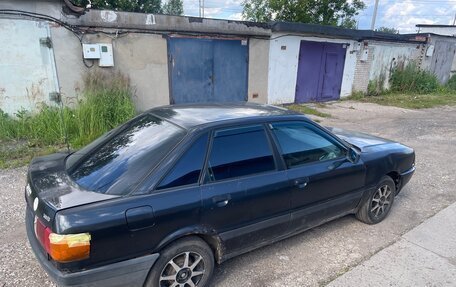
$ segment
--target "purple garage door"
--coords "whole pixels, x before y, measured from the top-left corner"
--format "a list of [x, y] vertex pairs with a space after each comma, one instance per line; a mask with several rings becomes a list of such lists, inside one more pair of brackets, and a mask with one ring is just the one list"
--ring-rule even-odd
[[345, 60], [346, 49], [346, 45], [333, 43], [319, 42], [301, 41], [295, 99], [295, 103], [316, 102], [321, 102], [339, 99]]

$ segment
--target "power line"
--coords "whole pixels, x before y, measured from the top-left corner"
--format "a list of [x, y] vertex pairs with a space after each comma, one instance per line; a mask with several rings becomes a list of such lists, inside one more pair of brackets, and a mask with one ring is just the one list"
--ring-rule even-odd
[[[394, 15], [394, 17], [407, 17], [414, 16], [431, 17], [454, 17], [454, 15], [450, 15], [432, 14], [408, 14], [404, 15]], [[374, 15], [372, 14], [360, 14], [356, 16], [359, 17], [371, 17]], [[382, 13], [380, 14], [384, 15], [387, 13]]]

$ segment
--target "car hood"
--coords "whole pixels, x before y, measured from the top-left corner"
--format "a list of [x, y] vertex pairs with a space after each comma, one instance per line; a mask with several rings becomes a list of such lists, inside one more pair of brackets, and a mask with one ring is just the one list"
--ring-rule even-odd
[[339, 128], [327, 127], [330, 131], [340, 138], [357, 147], [361, 149], [362, 151], [369, 147], [387, 144], [392, 144], [397, 143], [390, 140], [375, 136], [359, 132], [352, 131]]
[[86, 204], [114, 198], [119, 196], [110, 195], [84, 190], [69, 177], [65, 169], [65, 159], [69, 153], [57, 153], [47, 156], [34, 158], [29, 166], [28, 177], [28, 182], [31, 188], [31, 193], [28, 197], [30, 206], [33, 206], [33, 201], [38, 197], [38, 206], [42, 206], [46, 211], [46, 215], [50, 217], [60, 210]]

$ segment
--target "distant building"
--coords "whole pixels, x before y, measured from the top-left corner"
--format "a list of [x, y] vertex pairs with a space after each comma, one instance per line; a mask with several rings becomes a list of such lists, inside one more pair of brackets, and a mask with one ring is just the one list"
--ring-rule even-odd
[[456, 35], [456, 26], [454, 25], [444, 25], [424, 24], [419, 24], [415, 26], [418, 28], [418, 33], [428, 33], [446, 36], [450, 36], [455, 37]]

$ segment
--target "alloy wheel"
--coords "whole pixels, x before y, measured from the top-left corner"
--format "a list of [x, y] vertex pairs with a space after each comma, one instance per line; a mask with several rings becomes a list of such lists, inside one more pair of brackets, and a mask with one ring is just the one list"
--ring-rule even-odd
[[159, 280], [159, 287], [196, 287], [201, 280], [205, 272], [205, 269], [203, 257], [199, 254], [195, 252], [185, 252], [178, 255], [173, 258], [166, 264], [161, 273]]
[[392, 192], [391, 188], [387, 185], [383, 185], [377, 189], [372, 199], [370, 207], [370, 213], [376, 218], [380, 218], [386, 215], [389, 210], [391, 206], [391, 202]]

